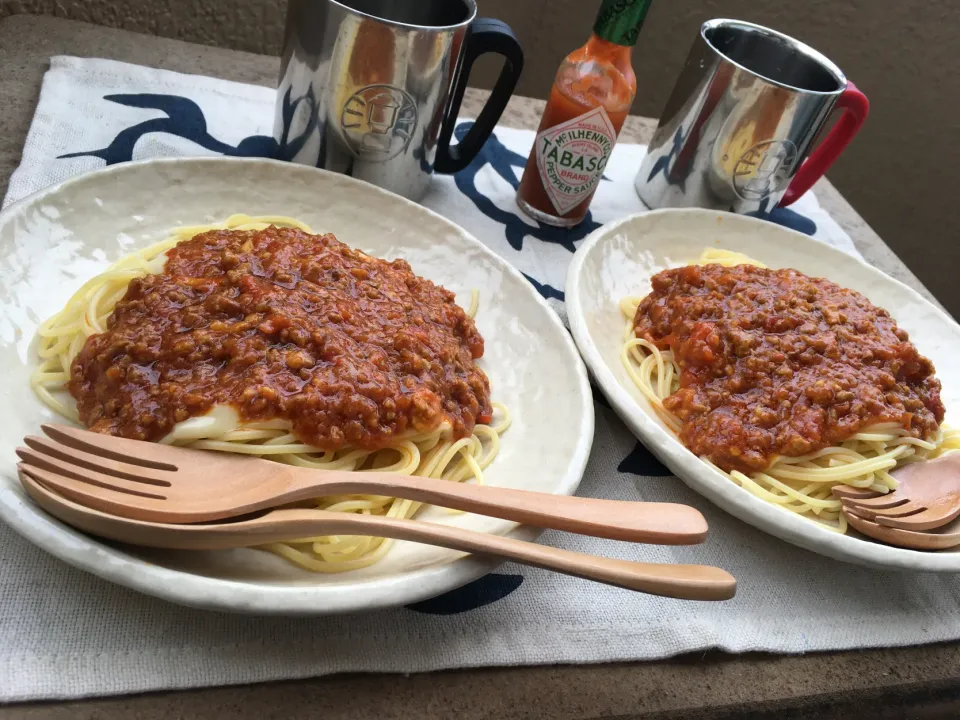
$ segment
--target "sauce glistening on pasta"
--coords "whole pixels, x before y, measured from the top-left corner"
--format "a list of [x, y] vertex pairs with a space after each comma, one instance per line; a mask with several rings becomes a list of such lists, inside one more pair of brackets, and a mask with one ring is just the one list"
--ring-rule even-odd
[[663, 401], [664, 407], [682, 420], [680, 438], [687, 447], [725, 470], [756, 471], [766, 469], [777, 456], [797, 457], [842, 441], [873, 424], [895, 422], [917, 438], [934, 435], [945, 414], [932, 362], [920, 354], [886, 311], [876, 307], [858, 293], [824, 279], [812, 278], [792, 269], [773, 270], [745, 265], [732, 267], [710, 264], [665, 270], [652, 278], [652, 292], [640, 302], [634, 320], [635, 335], [673, 353], [682, 372], [679, 389]]
[[143, 440], [159, 440], [177, 423], [221, 405], [233, 406], [245, 422], [286, 418], [299, 441], [327, 450], [355, 447], [374, 451], [409, 433], [430, 432], [447, 420], [456, 438], [468, 436], [476, 423], [490, 422], [489, 380], [473, 361], [484, 354], [483, 338], [449, 291], [415, 275], [405, 260], [383, 261], [347, 247], [331, 235], [312, 235], [296, 229], [270, 227], [256, 231], [220, 230], [203, 233], [170, 249], [163, 272], [133, 280], [109, 319], [107, 331], [90, 337], [72, 364], [68, 389], [77, 401], [81, 419], [92, 430]]

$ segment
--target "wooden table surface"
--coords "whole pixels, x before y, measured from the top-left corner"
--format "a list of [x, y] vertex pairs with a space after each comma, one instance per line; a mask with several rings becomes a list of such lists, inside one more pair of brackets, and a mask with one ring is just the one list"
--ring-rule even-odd
[[[660, 719], [694, 717], [703, 720], [726, 718], [845, 718], [954, 718], [960, 716], [960, 642], [920, 647], [811, 654], [806, 656], [730, 655], [719, 652], [699, 653], [659, 662], [572, 666], [478, 669], [411, 675], [343, 675], [307, 680], [68, 702], [38, 703], [0, 707], [0, 720], [117, 720], [124, 718], [167, 720], [196, 717], [259, 720], [322, 716], [326, 720], [387, 717], [395, 720], [563, 718]], [[195, 45], [45, 17], [15, 16], [0, 22], [0, 197], [5, 193], [10, 174], [16, 168], [50, 56], [61, 54], [110, 58], [155, 67], [273, 86], [280, 62], [275, 58]], [[932, 298], [915, 277], [826, 180], [815, 188], [821, 203], [844, 228], [870, 263]], [[502, 122], [510, 127], [536, 128], [543, 106], [542, 101], [514, 97]], [[656, 124], [653, 120], [635, 117], [629, 120], [622, 139], [645, 143]], [[469, 91], [463, 113], [470, 116], [487, 95], [481, 91]]]

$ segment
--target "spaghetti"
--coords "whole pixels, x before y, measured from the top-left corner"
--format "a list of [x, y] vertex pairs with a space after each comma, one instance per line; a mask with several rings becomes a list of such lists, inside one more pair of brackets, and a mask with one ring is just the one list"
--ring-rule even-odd
[[[498, 455], [501, 434], [511, 425], [507, 408], [494, 403], [490, 421], [473, 424], [469, 432], [458, 434], [447, 420], [426, 432], [411, 427], [376, 449], [347, 444], [329, 451], [303, 442], [293, 433], [293, 423], [287, 418], [242, 419], [232, 407], [221, 405], [177, 422], [159, 442], [201, 449], [248, 454], [303, 467], [320, 469], [411, 474], [462, 482], [472, 479], [483, 483], [483, 471]], [[271, 228], [287, 228], [310, 234], [310, 227], [294, 219], [280, 216], [252, 217], [237, 214], [218, 224], [176, 228], [168, 239], [125, 257], [82, 286], [67, 303], [63, 310], [43, 323], [38, 330], [37, 351], [40, 361], [30, 380], [38, 397], [55, 411], [76, 422], [81, 421], [77, 408], [61, 391], [71, 380], [71, 371], [90, 338], [108, 332], [110, 317], [129, 291], [132, 280], [162, 273], [168, 259], [167, 252], [182, 242], [212, 231], [264, 231]], [[381, 538], [350, 536], [323, 536], [263, 546], [304, 569], [319, 572], [340, 572], [372, 565], [385, 555], [393, 541]], [[306, 505], [327, 510], [401, 518], [413, 517], [422, 504], [397, 498], [362, 495], [322, 497]], [[479, 299], [474, 291], [467, 317], [473, 318]]]
[[[763, 500], [819, 522], [840, 533], [846, 532], [847, 526], [839, 501], [832, 496], [832, 487], [845, 485], [887, 493], [898, 486], [890, 471], [901, 465], [934, 458], [951, 451], [960, 450], [960, 430], [937, 425], [933, 431], [920, 438], [898, 422], [882, 422], [858, 429], [839, 442], [789, 456], [774, 454], [765, 468], [752, 470], [745, 467], [721, 468], [703, 454], [702, 459], [744, 489]], [[679, 361], [673, 348], [665, 349], [646, 338], [637, 336], [636, 321], [642, 297], [626, 297], [619, 304], [626, 321], [621, 360], [628, 375], [668, 428], [680, 436], [684, 428], [684, 421], [664, 403], [679, 394], [685, 364]], [[743, 265], [765, 268], [762, 264], [743, 255], [711, 248], [705, 251], [697, 261], [698, 266], [716, 264], [730, 268]], [[667, 404], [677, 407], [675, 399]]]

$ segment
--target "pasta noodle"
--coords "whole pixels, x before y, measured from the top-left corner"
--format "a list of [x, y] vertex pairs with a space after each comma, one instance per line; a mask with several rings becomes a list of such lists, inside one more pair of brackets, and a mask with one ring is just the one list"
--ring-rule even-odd
[[[473, 479], [482, 484], [484, 470], [499, 452], [500, 437], [510, 425], [510, 414], [504, 406], [494, 403], [495, 419], [491, 424], [477, 424], [469, 437], [455, 439], [449, 425], [444, 425], [431, 432], [407, 436], [380, 450], [345, 449], [329, 453], [299, 442], [291, 432], [291, 423], [282, 419], [240, 424], [234, 413], [215, 408], [209, 415], [191, 418], [179, 424], [161, 442], [201, 449], [248, 454], [298, 466], [319, 469], [410, 474], [461, 482]], [[63, 310], [43, 323], [36, 334], [39, 363], [30, 379], [37, 396], [56, 412], [78, 423], [80, 419], [72, 399], [61, 391], [70, 378], [71, 364], [90, 336], [105, 331], [109, 317], [134, 278], [162, 271], [168, 250], [180, 242], [211, 230], [260, 230], [272, 226], [296, 228], [312, 234], [310, 227], [289, 217], [235, 215], [220, 223], [176, 228], [167, 239], [125, 257], [83, 285], [69, 300]], [[264, 548], [307, 570], [329, 573], [358, 569], [375, 563], [385, 555], [393, 542], [389, 539], [354, 536], [322, 536], [268, 545]], [[304, 505], [326, 510], [402, 518], [413, 517], [422, 504], [404, 499], [366, 495], [346, 495], [319, 498]], [[479, 298], [474, 290], [468, 314], [472, 319], [477, 310]]]

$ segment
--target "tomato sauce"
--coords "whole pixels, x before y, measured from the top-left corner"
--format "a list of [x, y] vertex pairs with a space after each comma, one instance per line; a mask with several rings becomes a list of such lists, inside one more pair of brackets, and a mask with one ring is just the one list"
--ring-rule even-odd
[[170, 249], [163, 273], [133, 280], [113, 311], [106, 332], [91, 336], [72, 364], [68, 389], [77, 401], [81, 420], [92, 430], [142, 440], [161, 440], [177, 423], [208, 412], [215, 405], [232, 405], [244, 421], [287, 419], [299, 441], [327, 450], [355, 447], [376, 451], [409, 434], [432, 431], [447, 421], [456, 437], [468, 436], [476, 423], [490, 421], [489, 381], [474, 362], [484, 354], [483, 338], [449, 291], [415, 275], [405, 260], [384, 261], [350, 248], [331, 235], [312, 235], [295, 229], [271, 227], [260, 231], [210, 231]]
[[671, 349], [682, 372], [679, 389], [664, 401], [665, 408], [681, 420], [680, 438], [687, 447], [725, 470], [756, 471], [766, 469], [777, 456], [796, 457], [842, 441], [874, 424], [895, 423], [915, 437], [926, 438], [935, 435], [945, 413], [933, 364], [918, 351], [886, 311], [875, 306], [858, 293], [824, 279], [812, 278], [792, 269], [771, 270], [745, 265], [730, 267], [713, 264], [667, 270], [652, 277], [653, 291], [641, 301], [634, 319], [635, 334], [664, 350]]

